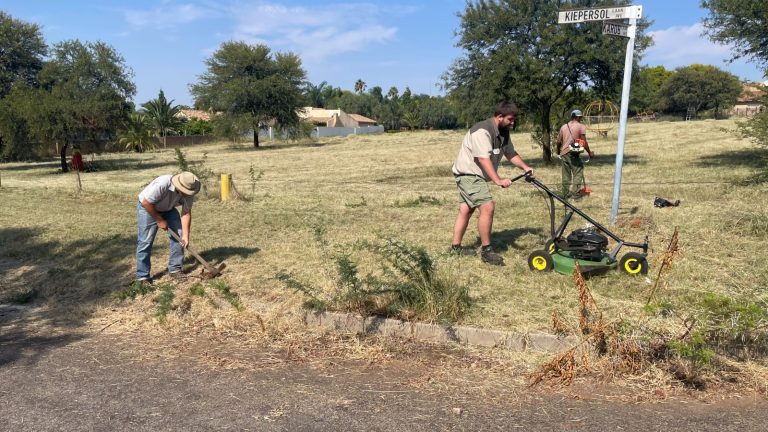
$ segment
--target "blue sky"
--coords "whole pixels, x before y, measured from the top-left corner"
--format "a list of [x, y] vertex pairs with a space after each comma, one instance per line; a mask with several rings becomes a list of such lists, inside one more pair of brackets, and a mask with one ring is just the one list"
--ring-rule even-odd
[[[206, 69], [203, 63], [224, 41], [235, 40], [266, 44], [276, 51], [292, 51], [301, 57], [310, 81], [317, 84], [322, 81], [344, 89], [352, 89], [356, 80], [361, 78], [370, 87], [378, 85], [386, 92], [392, 85], [402, 90], [408, 85], [414, 93], [439, 94], [440, 77], [461, 53], [455, 46], [459, 19], [457, 15], [465, 6], [465, 0], [441, 0], [417, 2], [366, 0], [358, 2], [333, 1], [329, 2], [268, 0], [264, 1], [232, 0], [108, 0], [94, 1], [72, 0], [1, 0], [0, 9], [18, 19], [39, 24], [49, 45], [64, 40], [103, 41], [117, 49], [133, 72], [137, 88], [136, 103], [142, 103], [155, 97], [161, 88], [177, 103], [193, 104], [187, 88]], [[712, 64], [735, 74], [741, 78], [759, 81], [764, 79], [762, 72], [752, 64], [742, 61], [729, 64], [730, 52], [729, 47], [716, 45], [701, 35], [701, 19], [708, 13], [699, 7], [699, 0], [643, 0], [644, 16], [655, 21], [650, 30], [656, 45], [648, 50], [643, 60], [644, 64], [665, 66], [670, 69], [694, 63]]]

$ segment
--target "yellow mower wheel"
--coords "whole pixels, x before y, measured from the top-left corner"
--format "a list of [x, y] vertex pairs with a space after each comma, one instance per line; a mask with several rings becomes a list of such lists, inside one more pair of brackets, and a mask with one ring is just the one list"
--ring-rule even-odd
[[618, 266], [625, 274], [636, 275], [640, 274], [645, 275], [648, 271], [648, 263], [645, 256], [639, 253], [630, 252], [621, 257]]
[[554, 239], [549, 239], [545, 244], [544, 250], [548, 252], [551, 256], [557, 252], [557, 247], [555, 243]]
[[531, 253], [528, 258], [528, 264], [530, 269], [535, 271], [544, 272], [548, 272], [553, 270], [554, 266], [554, 262], [551, 256], [547, 251], [543, 250], [538, 250]]

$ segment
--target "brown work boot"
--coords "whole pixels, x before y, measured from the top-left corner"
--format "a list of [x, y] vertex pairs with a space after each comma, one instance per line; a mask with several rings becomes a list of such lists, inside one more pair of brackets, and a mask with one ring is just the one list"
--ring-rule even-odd
[[483, 246], [481, 250], [481, 260], [485, 263], [493, 265], [502, 266], [504, 265], [503, 257], [493, 251], [492, 247], [490, 246]]

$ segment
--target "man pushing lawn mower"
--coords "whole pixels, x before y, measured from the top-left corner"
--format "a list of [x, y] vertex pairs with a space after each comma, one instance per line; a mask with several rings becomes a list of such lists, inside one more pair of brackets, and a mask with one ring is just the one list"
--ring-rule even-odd
[[451, 253], [474, 255], [476, 250], [462, 248], [461, 243], [470, 219], [475, 210], [479, 207], [478, 229], [481, 242], [481, 258], [483, 262], [494, 265], [503, 265], [503, 258], [492, 250], [490, 243], [494, 211], [494, 204], [488, 184], [488, 180], [503, 188], [510, 187], [512, 180], [499, 178], [497, 169], [503, 155], [514, 165], [526, 172], [533, 171], [515, 151], [509, 135], [509, 128], [514, 122], [519, 108], [512, 102], [502, 102], [497, 106], [493, 117], [475, 124], [466, 134], [452, 169], [459, 194], [460, 209], [454, 227]]
[[[137, 213], [138, 232], [136, 256], [137, 266], [136, 281], [141, 284], [152, 284], [150, 276], [152, 247], [158, 228], [169, 231], [170, 253], [168, 269], [170, 276], [176, 279], [182, 279], [186, 276], [181, 272], [184, 255], [184, 249], [189, 243], [191, 225], [193, 197], [199, 192], [201, 184], [198, 178], [190, 172], [184, 172], [174, 175], [163, 175], [152, 181], [138, 196]], [[176, 209], [179, 204], [182, 208], [181, 215]]]

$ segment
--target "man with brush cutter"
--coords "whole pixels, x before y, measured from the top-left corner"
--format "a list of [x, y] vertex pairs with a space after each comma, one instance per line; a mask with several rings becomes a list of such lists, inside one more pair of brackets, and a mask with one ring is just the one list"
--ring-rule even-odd
[[494, 204], [488, 184], [488, 180], [503, 188], [509, 187], [512, 183], [510, 179], [503, 179], [496, 173], [503, 154], [513, 164], [526, 172], [533, 171], [514, 149], [509, 133], [509, 128], [514, 122], [519, 111], [516, 104], [504, 101], [497, 105], [493, 117], [475, 124], [466, 134], [452, 169], [459, 194], [460, 209], [454, 227], [451, 253], [466, 255], [475, 255], [475, 250], [461, 247], [461, 243], [470, 219], [475, 210], [479, 207], [478, 229], [481, 242], [481, 258], [483, 262], [493, 265], [503, 265], [503, 258], [492, 250], [490, 243], [494, 211]]
[[594, 153], [590, 148], [586, 138], [586, 127], [582, 122], [583, 115], [581, 111], [577, 109], [571, 112], [571, 120], [560, 128], [557, 139], [557, 143], [562, 164], [562, 193], [564, 198], [580, 199], [587, 195], [584, 177], [584, 165], [581, 159], [581, 153], [586, 151], [590, 158], [594, 158]]
[[[178, 235], [180, 242], [169, 233], [170, 247], [170, 253], [168, 269], [170, 276], [176, 279], [182, 279], [186, 276], [181, 272], [184, 255], [184, 249], [189, 243], [191, 225], [193, 197], [199, 192], [201, 184], [198, 178], [190, 172], [183, 172], [175, 175], [164, 175], [157, 178], [144, 188], [138, 197], [137, 214], [138, 232], [136, 258], [137, 263], [136, 282], [143, 285], [152, 283], [150, 276], [152, 247], [158, 228], [166, 231], [170, 229]], [[177, 205], [182, 207], [181, 216], [176, 209]]]

